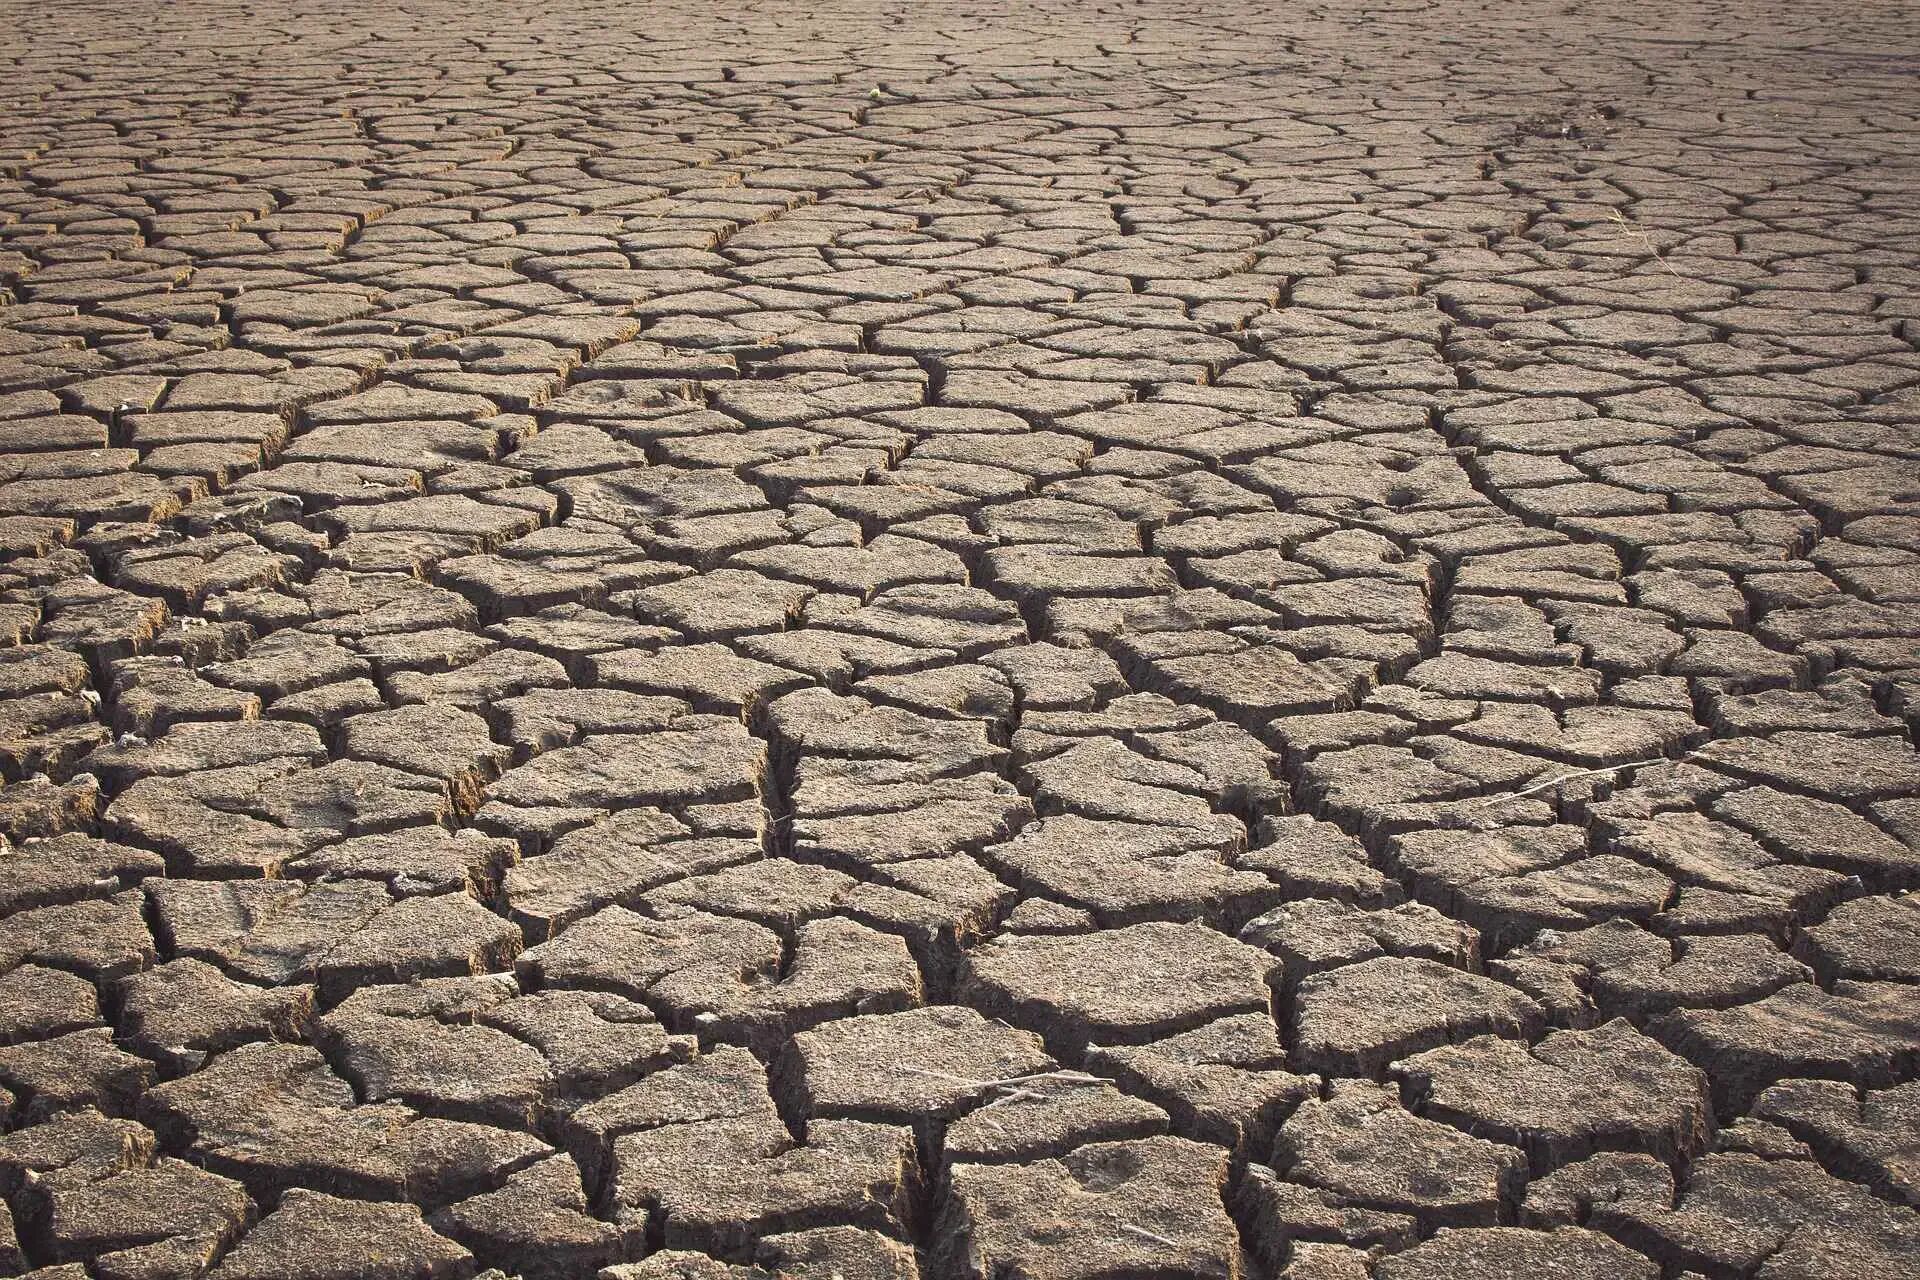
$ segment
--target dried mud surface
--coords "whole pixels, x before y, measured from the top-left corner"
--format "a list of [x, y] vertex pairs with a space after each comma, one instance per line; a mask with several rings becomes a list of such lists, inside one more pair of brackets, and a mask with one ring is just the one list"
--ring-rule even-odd
[[1115, 4], [188, 4], [0, 6], [0, 1233], [0, 1273], [62, 1279], [1159, 1280], [1906, 1280], [1920, 1264], [1920, 386], [1920, 20], [1902, 4]]

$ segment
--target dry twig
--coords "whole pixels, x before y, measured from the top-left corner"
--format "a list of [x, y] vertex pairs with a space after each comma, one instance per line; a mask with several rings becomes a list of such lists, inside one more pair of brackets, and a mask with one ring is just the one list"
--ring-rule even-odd
[[1665, 764], [1678, 764], [1685, 756], [1675, 759], [1660, 757], [1629, 762], [1618, 765], [1581, 770], [1565, 773], [1520, 789], [1481, 797], [1479, 802], [1484, 804], [1504, 800], [1521, 798], [1556, 787], [1563, 783], [1583, 778], [1611, 774], [1626, 770]]
[[1038, 1072], [991, 1080], [981, 1080], [926, 1068], [898, 1065], [895, 1069], [904, 1073], [925, 1076], [970, 1086], [981, 1092], [1017, 1089], [1022, 1086], [1043, 1081], [1052, 1081], [1079, 1087], [1090, 1087], [1111, 1083], [1108, 1079], [1083, 1072], [1064, 1069]]

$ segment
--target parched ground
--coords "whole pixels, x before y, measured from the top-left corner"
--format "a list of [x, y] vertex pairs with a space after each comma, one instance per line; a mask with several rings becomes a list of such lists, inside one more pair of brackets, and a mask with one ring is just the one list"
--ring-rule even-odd
[[749, 3], [2, 3], [0, 36], [0, 1272], [63, 1280], [585, 1280], [1911, 1280], [1920, 1270], [1920, 198], [1920, 11], [1901, 3]]

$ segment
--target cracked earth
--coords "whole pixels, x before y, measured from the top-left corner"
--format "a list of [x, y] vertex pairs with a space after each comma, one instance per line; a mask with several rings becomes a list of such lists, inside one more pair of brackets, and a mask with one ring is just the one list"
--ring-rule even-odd
[[1893, 4], [1080, 4], [234, 4], [197, 0], [143, 11], [6, 3], [0, 68], [0, 1272], [60, 1280], [751, 1280], [1731, 1280], [1909, 1280], [1920, 1264], [1920, 562], [1920, 14]]

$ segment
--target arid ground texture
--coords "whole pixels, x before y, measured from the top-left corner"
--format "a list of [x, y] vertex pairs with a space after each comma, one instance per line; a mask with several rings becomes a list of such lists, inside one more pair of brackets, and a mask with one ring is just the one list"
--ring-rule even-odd
[[902, 1], [0, 4], [0, 1274], [71, 1280], [1908, 1280], [1920, 1274], [1920, 217], [1920, 9], [1900, 2]]

